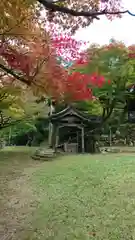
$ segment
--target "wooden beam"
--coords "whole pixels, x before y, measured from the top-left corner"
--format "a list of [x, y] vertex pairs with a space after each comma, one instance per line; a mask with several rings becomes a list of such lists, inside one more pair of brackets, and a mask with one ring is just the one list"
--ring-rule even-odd
[[82, 127], [82, 135], [81, 133], [82, 137], [82, 153], [86, 152], [85, 151], [84, 140], [84, 127]]

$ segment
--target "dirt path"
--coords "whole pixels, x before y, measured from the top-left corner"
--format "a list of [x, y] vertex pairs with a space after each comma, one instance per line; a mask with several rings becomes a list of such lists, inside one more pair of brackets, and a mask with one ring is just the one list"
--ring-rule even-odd
[[41, 162], [32, 161], [28, 154], [9, 154], [0, 154], [0, 240], [18, 240], [26, 239], [23, 236], [23, 232], [30, 231], [30, 222], [28, 225], [28, 218], [32, 213], [37, 206], [38, 202], [32, 191], [29, 183], [29, 179], [32, 174], [37, 168], [41, 167]]

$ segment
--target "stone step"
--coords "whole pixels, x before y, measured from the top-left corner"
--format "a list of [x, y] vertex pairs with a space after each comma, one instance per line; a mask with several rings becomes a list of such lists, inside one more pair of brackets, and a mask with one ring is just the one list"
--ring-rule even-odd
[[38, 160], [45, 160], [46, 161], [55, 157], [56, 155], [53, 149], [47, 149], [43, 148], [41, 149], [42, 148], [36, 150], [36, 151], [32, 157], [33, 159]]

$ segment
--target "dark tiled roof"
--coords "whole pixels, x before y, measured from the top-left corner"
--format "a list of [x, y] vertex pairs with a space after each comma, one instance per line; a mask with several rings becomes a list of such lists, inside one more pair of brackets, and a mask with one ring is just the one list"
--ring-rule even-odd
[[54, 113], [50, 116], [50, 120], [52, 120], [53, 121], [63, 119], [61, 118], [65, 117], [69, 115], [73, 115], [76, 116], [84, 121], [91, 122], [98, 122], [100, 123], [102, 119], [100, 116], [92, 115], [90, 115], [81, 111], [78, 110], [72, 106], [68, 106], [68, 107], [61, 111], [56, 113]]

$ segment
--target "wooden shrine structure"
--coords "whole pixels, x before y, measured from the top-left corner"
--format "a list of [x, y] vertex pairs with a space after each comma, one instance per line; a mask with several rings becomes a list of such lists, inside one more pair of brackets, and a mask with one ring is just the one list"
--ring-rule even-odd
[[68, 106], [68, 107], [61, 111], [56, 113], [54, 112], [50, 115], [49, 120], [50, 118], [50, 124], [49, 145], [57, 151], [58, 148], [62, 148], [65, 152], [78, 152], [82, 153], [89, 152], [91, 153], [94, 152], [94, 136], [91, 130], [95, 129], [101, 122], [101, 117], [90, 115], [82, 112], [78, 110], [72, 106]]

